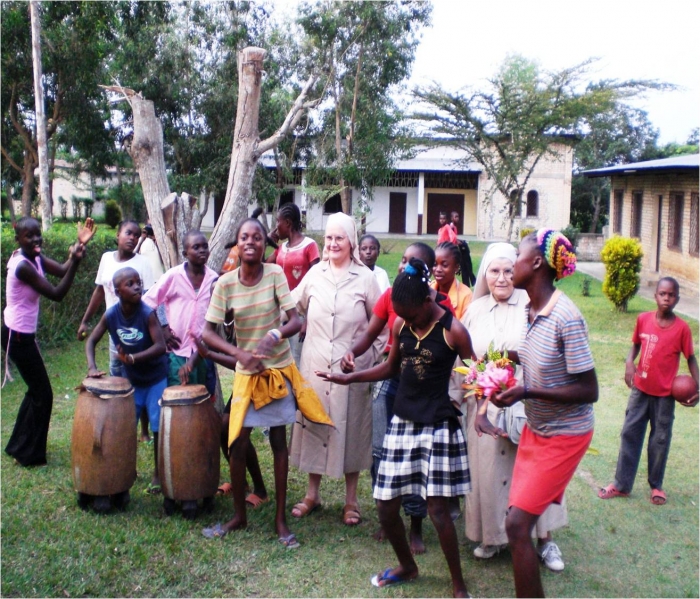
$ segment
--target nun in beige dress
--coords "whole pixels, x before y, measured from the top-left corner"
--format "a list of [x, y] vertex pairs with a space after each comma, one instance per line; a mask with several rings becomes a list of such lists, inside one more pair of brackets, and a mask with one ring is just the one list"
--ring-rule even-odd
[[[482, 543], [474, 551], [475, 556], [484, 559], [490, 558], [507, 545], [508, 541], [505, 529], [505, 522], [510, 487], [517, 446], [504, 438], [495, 439], [487, 435], [478, 436], [474, 426], [477, 402], [471, 397], [466, 403], [466, 424], [472, 483], [471, 493], [466, 495], [465, 512], [465, 533], [470, 540]], [[493, 243], [487, 249], [481, 263], [474, 290], [473, 300], [462, 319], [470, 334], [475, 354], [483, 357], [492, 341], [496, 350], [517, 351], [525, 321], [525, 306], [529, 300], [526, 292], [513, 287], [511, 274], [516, 257], [515, 248], [508, 243]], [[566, 508], [564, 503], [560, 506], [553, 503], [538, 520], [535, 531], [540, 545], [552, 539], [548, 532], [568, 524]], [[487, 416], [491, 423], [496, 423], [499, 409], [489, 402]], [[517, 376], [522, 376], [519, 367]]]
[[[292, 432], [290, 454], [292, 465], [309, 474], [309, 482], [305, 498], [291, 510], [294, 517], [304, 517], [321, 505], [320, 485], [323, 474], [335, 478], [346, 477], [346, 494], [343, 520], [346, 525], [359, 525], [361, 518], [357, 498], [357, 487], [360, 471], [371, 467], [372, 417], [370, 383], [355, 383], [347, 386], [334, 384], [315, 375], [315, 371], [340, 372], [340, 360], [367, 328], [374, 305], [381, 294], [374, 273], [362, 264], [357, 253], [357, 238], [354, 220], [343, 212], [329, 216], [325, 234], [325, 242], [322, 261], [313, 266], [292, 293], [299, 312], [305, 316], [307, 324], [306, 335], [301, 353], [300, 371], [314, 389], [337, 428], [319, 426], [304, 419], [299, 411]], [[375, 347], [356, 360], [356, 370], [363, 370], [372, 366], [378, 358]]]

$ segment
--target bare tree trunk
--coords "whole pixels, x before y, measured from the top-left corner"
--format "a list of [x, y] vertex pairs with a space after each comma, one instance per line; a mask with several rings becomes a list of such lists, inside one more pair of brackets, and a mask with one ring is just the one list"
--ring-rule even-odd
[[7, 198], [8, 210], [10, 215], [11, 221], [13, 228], [14, 228], [16, 221], [16, 217], [14, 207], [14, 195], [13, 193], [14, 189], [11, 185], [7, 185]]
[[133, 93], [128, 97], [132, 108], [134, 123], [134, 135], [129, 151], [138, 172], [148, 213], [166, 270], [179, 264], [178, 241], [177, 230], [166, 228], [162, 207], [162, 203], [171, 196], [165, 167], [162, 126], [155, 114], [153, 102]]
[[600, 217], [601, 200], [601, 196], [600, 192], [595, 192], [593, 195], [594, 212], [592, 220], [589, 231], [591, 233], [596, 233], [598, 221]]
[[35, 178], [34, 171], [36, 164], [25, 150], [25, 158], [23, 166], [23, 184], [21, 206], [22, 204], [22, 216], [27, 217], [31, 216], [31, 208], [33, 196]]
[[277, 146], [287, 133], [295, 127], [306, 109], [316, 105], [318, 101], [305, 102], [305, 98], [317, 79], [314, 75], [308, 79], [279, 129], [266, 140], [260, 141], [258, 125], [262, 77], [262, 67], [266, 51], [260, 48], [248, 47], [239, 53], [238, 60], [239, 93], [230, 169], [227, 190], [222, 211], [210, 239], [211, 252], [208, 265], [218, 272], [227, 254], [225, 244], [233, 240], [238, 225], [247, 215], [251, 197], [253, 180], [257, 163], [263, 153]]
[[40, 191], [42, 219], [42, 230], [46, 231], [50, 228], [52, 221], [51, 200], [50, 193], [46, 122], [44, 107], [44, 95], [42, 81], [41, 48], [41, 24], [37, 0], [31, 0], [29, 4], [32, 36], [32, 49], [36, 119], [36, 129], [39, 167]]

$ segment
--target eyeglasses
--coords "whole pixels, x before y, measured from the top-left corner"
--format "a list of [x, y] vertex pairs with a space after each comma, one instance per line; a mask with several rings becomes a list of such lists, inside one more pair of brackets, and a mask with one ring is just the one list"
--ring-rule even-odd
[[502, 276], [507, 280], [512, 279], [513, 275], [513, 268], [500, 269], [496, 268], [491, 268], [486, 271], [486, 275], [496, 280]]

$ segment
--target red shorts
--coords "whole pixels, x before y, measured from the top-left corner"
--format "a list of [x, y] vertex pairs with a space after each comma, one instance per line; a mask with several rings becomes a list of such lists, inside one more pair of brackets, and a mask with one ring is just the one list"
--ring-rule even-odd
[[566, 488], [590, 444], [593, 436], [593, 431], [580, 435], [556, 435], [548, 438], [535, 434], [526, 425], [523, 430], [515, 461], [509, 498], [509, 506], [514, 506], [530, 514], [541, 515], [551, 503], [561, 503]]

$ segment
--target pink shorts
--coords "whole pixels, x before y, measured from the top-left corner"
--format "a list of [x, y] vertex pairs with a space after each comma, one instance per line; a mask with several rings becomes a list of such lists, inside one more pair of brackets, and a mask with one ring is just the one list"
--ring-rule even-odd
[[593, 431], [580, 435], [556, 435], [548, 438], [535, 434], [526, 425], [523, 430], [518, 449], [513, 472], [508, 506], [514, 506], [530, 514], [541, 515], [551, 503], [561, 503], [566, 488], [590, 444], [593, 436]]

